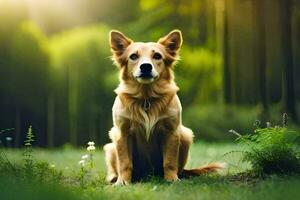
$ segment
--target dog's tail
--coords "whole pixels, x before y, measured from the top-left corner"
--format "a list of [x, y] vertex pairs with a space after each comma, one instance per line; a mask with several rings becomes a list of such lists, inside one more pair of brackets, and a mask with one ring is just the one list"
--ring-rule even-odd
[[227, 164], [225, 163], [212, 163], [207, 165], [199, 167], [200, 168], [188, 169], [184, 169], [182, 172], [181, 176], [184, 177], [189, 177], [198, 176], [204, 174], [205, 174], [213, 172], [217, 172], [219, 170], [226, 168]]

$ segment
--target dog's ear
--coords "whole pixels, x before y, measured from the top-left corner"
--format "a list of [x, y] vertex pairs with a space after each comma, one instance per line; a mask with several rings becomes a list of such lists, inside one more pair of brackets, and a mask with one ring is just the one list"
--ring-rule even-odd
[[180, 30], [173, 30], [167, 35], [159, 39], [158, 42], [159, 43], [164, 46], [167, 52], [173, 56], [175, 56], [177, 55], [180, 48], [182, 44], [182, 35]]
[[132, 40], [128, 38], [122, 33], [118, 31], [114, 30], [112, 30], [111, 32], [110, 30], [109, 38], [110, 46], [112, 50], [113, 53], [118, 56], [122, 55], [127, 47], [133, 42]]

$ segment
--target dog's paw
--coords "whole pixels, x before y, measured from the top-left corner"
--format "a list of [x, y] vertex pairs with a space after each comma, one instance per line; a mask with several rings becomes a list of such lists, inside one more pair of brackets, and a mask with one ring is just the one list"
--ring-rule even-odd
[[177, 175], [173, 175], [175, 176], [171, 176], [165, 177], [165, 180], [168, 182], [179, 182], [180, 180]]
[[116, 187], [117, 186], [121, 186], [128, 185], [131, 183], [128, 181], [124, 180], [120, 178], [116, 179], [118, 180], [112, 185]]
[[116, 182], [118, 178], [117, 175], [113, 174], [109, 175], [106, 176], [106, 181], [107, 183], [111, 183], [111, 184]]

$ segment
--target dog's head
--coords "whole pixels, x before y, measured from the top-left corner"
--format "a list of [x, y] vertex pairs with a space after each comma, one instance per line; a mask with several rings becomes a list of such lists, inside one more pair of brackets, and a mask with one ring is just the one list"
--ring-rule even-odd
[[167, 35], [161, 38], [156, 42], [149, 42], [145, 43], [141, 42], [134, 42], [119, 31], [110, 31], [110, 44], [113, 55], [113, 59], [116, 63], [121, 69], [122, 76], [120, 77], [124, 80], [129, 79], [137, 80], [136, 81], [141, 84], [149, 84], [161, 78], [167, 79], [171, 77], [170, 73], [171, 67], [178, 58], [179, 50], [181, 46], [182, 42], [182, 36], [180, 30], [174, 30]]

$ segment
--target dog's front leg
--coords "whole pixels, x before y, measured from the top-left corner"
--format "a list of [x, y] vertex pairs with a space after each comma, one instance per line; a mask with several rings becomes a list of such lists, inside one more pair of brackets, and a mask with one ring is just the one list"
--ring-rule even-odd
[[163, 162], [164, 174], [164, 178], [168, 181], [178, 181], [178, 161], [179, 151], [180, 139], [178, 134], [176, 133], [167, 133], [163, 142]]
[[132, 142], [131, 138], [128, 133], [124, 132], [121, 131], [121, 135], [120, 136], [116, 141], [116, 146], [118, 162], [118, 178], [115, 184], [113, 185], [127, 185], [131, 183], [132, 175]]

